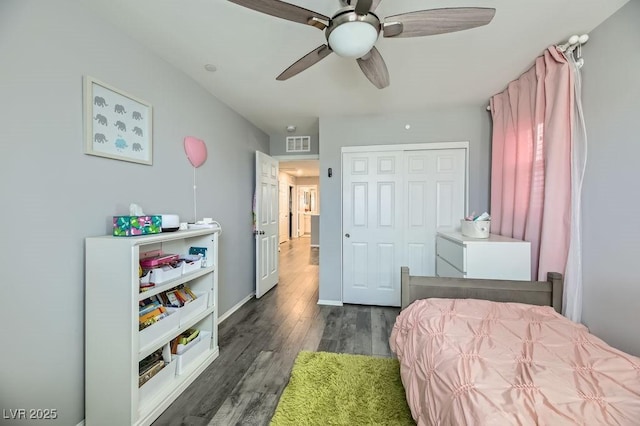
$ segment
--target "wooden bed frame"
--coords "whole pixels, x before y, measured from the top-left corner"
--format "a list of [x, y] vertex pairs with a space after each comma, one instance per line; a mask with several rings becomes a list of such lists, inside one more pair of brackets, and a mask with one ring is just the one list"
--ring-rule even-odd
[[404, 266], [401, 270], [401, 280], [402, 310], [412, 302], [418, 299], [433, 298], [469, 298], [505, 302], [514, 302], [546, 306], [552, 306], [557, 312], [561, 313], [563, 296], [563, 279], [562, 274], [554, 272], [547, 273], [547, 281], [526, 281], [475, 279], [411, 276], [408, 267]]

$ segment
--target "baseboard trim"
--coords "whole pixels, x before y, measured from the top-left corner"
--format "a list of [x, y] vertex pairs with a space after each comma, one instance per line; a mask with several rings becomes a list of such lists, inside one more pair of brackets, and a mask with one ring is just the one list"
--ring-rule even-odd
[[85, 425], [85, 421], [84, 418], [81, 422], [76, 425], [77, 426], [83, 426]]
[[250, 294], [235, 305], [223, 314], [219, 316], [218, 320], [218, 324], [222, 323], [225, 320], [255, 296], [255, 292], [253, 292]]
[[341, 301], [331, 300], [327, 300], [319, 299], [318, 301], [318, 305], [338, 306], [343, 306], [343, 302]]

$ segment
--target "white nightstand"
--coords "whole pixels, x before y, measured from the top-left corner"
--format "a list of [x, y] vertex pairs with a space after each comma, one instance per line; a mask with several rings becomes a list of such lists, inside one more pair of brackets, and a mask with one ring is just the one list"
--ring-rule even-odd
[[527, 281], [531, 280], [531, 254], [529, 242], [492, 234], [487, 239], [482, 239], [466, 237], [458, 232], [438, 232], [436, 239], [436, 275], [443, 277], [498, 279], [520, 280]]

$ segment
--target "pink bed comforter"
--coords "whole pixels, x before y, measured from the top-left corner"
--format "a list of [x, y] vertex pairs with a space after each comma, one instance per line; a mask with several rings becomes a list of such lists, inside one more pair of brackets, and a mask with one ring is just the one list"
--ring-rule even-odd
[[552, 308], [513, 303], [500, 303], [468, 299], [427, 299], [416, 301], [401, 313], [395, 323], [390, 339], [390, 345], [400, 361], [402, 379], [413, 416], [419, 425], [640, 425], [640, 359], [615, 349], [588, 332], [587, 328], [556, 313]]

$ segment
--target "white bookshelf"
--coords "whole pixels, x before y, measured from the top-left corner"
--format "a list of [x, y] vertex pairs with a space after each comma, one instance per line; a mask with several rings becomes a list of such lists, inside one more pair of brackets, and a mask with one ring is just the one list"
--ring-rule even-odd
[[[85, 421], [86, 426], [101, 425], [150, 425], [219, 354], [217, 322], [218, 312], [218, 236], [221, 228], [212, 228], [171, 232], [137, 237], [121, 237], [105, 236], [86, 238], [85, 245]], [[141, 254], [157, 250], [167, 253], [187, 254], [190, 247], [207, 247], [206, 266], [140, 293], [138, 267]], [[169, 342], [188, 328], [200, 329], [202, 338], [197, 350], [180, 359], [182, 367], [178, 375], [178, 357], [172, 356], [171, 362], [139, 389], [138, 382], [138, 369], [140, 361], [161, 347], [169, 354]], [[144, 330], [139, 331], [139, 302], [151, 296], [173, 288], [181, 284], [188, 285], [199, 298]]]

